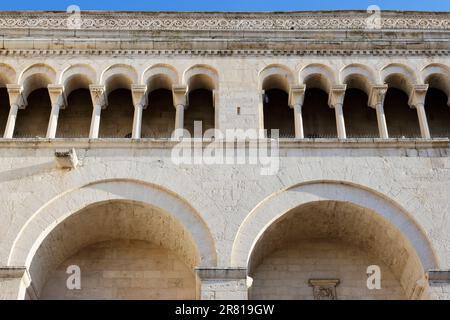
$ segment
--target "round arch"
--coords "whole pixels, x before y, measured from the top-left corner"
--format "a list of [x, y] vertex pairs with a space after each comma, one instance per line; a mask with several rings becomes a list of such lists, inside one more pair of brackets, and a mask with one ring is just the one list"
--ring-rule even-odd
[[359, 64], [351, 64], [344, 67], [340, 72], [340, 79], [341, 83], [346, 84], [348, 88], [354, 88], [359, 89], [363, 91], [368, 95], [370, 94], [371, 88], [376, 82], [375, 74], [371, 68], [365, 65]]
[[69, 96], [72, 91], [83, 88], [88, 89], [90, 84], [95, 84], [97, 81], [97, 73], [95, 69], [89, 65], [85, 64], [77, 64], [67, 67], [62, 73], [58, 82], [64, 86], [66, 95]]
[[118, 179], [93, 182], [82, 187], [65, 192], [42, 207], [26, 222], [13, 243], [8, 260], [8, 266], [22, 265], [29, 267], [36, 252], [43, 241], [60, 223], [75, 213], [93, 204], [109, 201], [131, 201], [147, 205], [167, 213], [182, 224], [191, 235], [198, 249], [200, 260], [200, 266], [215, 266], [217, 262], [217, 256], [214, 241], [208, 227], [204, 222], [198, 212], [183, 199], [170, 191], [153, 184], [132, 180]]
[[260, 88], [263, 90], [280, 89], [284, 91], [289, 94], [290, 90], [295, 83], [293, 72], [286, 66], [277, 64], [267, 65], [263, 70], [262, 69], [259, 73]]
[[57, 73], [54, 68], [46, 64], [33, 64], [27, 68], [20, 74], [18, 83], [23, 86], [24, 96], [27, 97], [32, 92], [37, 89], [47, 88], [48, 84], [52, 84], [56, 82], [56, 77]]
[[431, 88], [435, 88], [440, 90], [444, 92], [449, 98], [449, 105], [450, 103], [450, 69], [448, 66], [440, 64], [431, 64], [423, 68], [421, 72], [424, 83], [429, 84]]
[[381, 69], [381, 78], [383, 82], [388, 84], [388, 85], [401, 90], [409, 96], [412, 90], [414, 85], [418, 84], [417, 76], [414, 70], [407, 66], [402, 64], [394, 63], [387, 65]]
[[117, 64], [110, 66], [103, 71], [100, 77], [100, 84], [106, 86], [107, 93], [109, 93], [117, 89], [131, 89], [131, 86], [138, 83], [138, 74], [136, 70], [132, 66], [125, 64]]
[[330, 67], [322, 64], [314, 63], [304, 66], [300, 71], [300, 84], [305, 84], [307, 88], [318, 88], [323, 90], [328, 93], [329, 93], [332, 87], [338, 83], [336, 74], [334, 70]]
[[186, 70], [183, 75], [183, 83], [188, 86], [188, 90], [192, 91], [196, 89], [205, 89], [213, 91], [218, 89], [219, 81], [218, 74], [217, 70], [212, 67], [208, 65], [194, 65]]
[[146, 84], [149, 92], [159, 89], [165, 89], [172, 90], [172, 86], [179, 83], [179, 78], [178, 74], [176, 70], [173, 66], [165, 64], [155, 64], [144, 71], [141, 78], [141, 83]]
[[0, 63], [0, 87], [6, 87], [7, 84], [12, 84], [16, 82], [16, 73], [15, 69], [11, 66], [9, 65], [4, 63]]
[[408, 213], [393, 201], [372, 190], [354, 184], [332, 181], [316, 181], [296, 185], [276, 193], [268, 197], [252, 210], [241, 225], [234, 241], [231, 256], [231, 265], [240, 267], [247, 266], [252, 252], [258, 241], [267, 229], [277, 220], [288, 212], [297, 207], [313, 202], [330, 200], [350, 203], [371, 210], [386, 220], [403, 235], [415, 251], [420, 260], [424, 270], [436, 269], [439, 265], [437, 257], [425, 234]]

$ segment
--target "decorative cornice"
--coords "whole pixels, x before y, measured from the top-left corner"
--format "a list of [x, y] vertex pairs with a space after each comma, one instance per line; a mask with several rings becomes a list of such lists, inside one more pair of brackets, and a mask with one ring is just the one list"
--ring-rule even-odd
[[[78, 26], [73, 27], [73, 15], [63, 12], [0, 12], [0, 29], [34, 29], [57, 30], [79, 29], [84, 30], [117, 30], [140, 31], [284, 31], [307, 30], [363, 30], [368, 29], [368, 20], [372, 15], [364, 11], [332, 11], [328, 12], [302, 12], [280, 13], [161, 13], [87, 12], [81, 12]], [[450, 27], [450, 13], [405, 12], [381, 11], [379, 30], [437, 30], [448, 31]]]
[[312, 50], [249, 50], [245, 49], [229, 50], [219, 50], [164, 49], [159, 50], [133, 49], [110, 50], [92, 49], [87, 50], [69, 49], [8, 49], [4, 50], [0, 49], [0, 56], [18, 56], [27, 57], [65, 55], [86, 55], [93, 56], [97, 55], [106, 56], [178, 56], [184, 56], [188, 55], [193, 56], [290, 56], [442, 56], [446, 57], [450, 56], [450, 50], [437, 50], [429, 49], [425, 50], [407, 49], [403, 50], [387, 49], [342, 50], [334, 49]]

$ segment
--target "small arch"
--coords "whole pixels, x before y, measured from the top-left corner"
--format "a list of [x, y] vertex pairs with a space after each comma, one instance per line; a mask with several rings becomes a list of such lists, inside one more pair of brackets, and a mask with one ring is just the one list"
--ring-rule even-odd
[[210, 129], [215, 128], [218, 114], [215, 109], [218, 97], [216, 93], [219, 88], [219, 81], [218, 72], [211, 66], [199, 64], [200, 65], [195, 65], [186, 70], [183, 75], [183, 83], [188, 87], [188, 107], [185, 112], [184, 127], [190, 134], [193, 137], [196, 131], [194, 127], [196, 122], [201, 122], [202, 126], [201, 130], [203, 134]]
[[300, 70], [300, 84], [305, 84], [307, 89], [310, 88], [315, 88], [320, 89], [326, 92], [326, 93], [330, 93], [331, 87], [337, 84], [337, 77], [335, 71], [330, 67], [323, 64], [314, 63], [307, 65]]
[[26, 98], [32, 92], [38, 89], [47, 88], [48, 84], [54, 84], [56, 81], [56, 75], [57, 73], [54, 68], [46, 64], [38, 63], [40, 64], [34, 64], [25, 69], [21, 74], [19, 78], [19, 84], [23, 86], [23, 94]]
[[278, 64], [272, 64], [267, 66], [262, 70], [259, 73], [260, 88], [263, 90], [268, 90], [277, 89], [282, 90], [289, 94], [290, 90], [295, 83], [293, 72], [286, 66]]
[[131, 86], [138, 83], [138, 74], [136, 70], [132, 66], [125, 64], [116, 64], [111, 66], [110, 66], [103, 71], [100, 78], [100, 84], [105, 85], [107, 93], [108, 94], [118, 89], [126, 89], [131, 90]]
[[90, 84], [95, 84], [97, 81], [97, 74], [94, 68], [87, 64], [76, 64], [68, 67], [63, 71], [60, 77], [59, 83], [64, 86], [66, 96], [68, 96], [74, 91], [80, 89], [88, 89]]
[[141, 82], [142, 83], [147, 85], [147, 89], [149, 93], [155, 90], [161, 89], [172, 90], [172, 86], [179, 83], [179, 77], [177, 71], [173, 66], [166, 64], [156, 64], [146, 69], [142, 75]]
[[443, 92], [450, 97], [450, 67], [445, 65], [441, 64], [434, 63], [436, 64], [430, 64], [423, 68], [421, 72], [424, 83], [429, 84], [429, 88], [433, 88], [438, 89]]
[[218, 89], [219, 80], [218, 73], [216, 69], [208, 65], [199, 64], [191, 67], [184, 72], [183, 77], [183, 83], [187, 85], [189, 91], [193, 91], [197, 89], [203, 89], [213, 91]]
[[16, 73], [15, 69], [11, 66], [7, 64], [3, 63], [0, 63], [0, 88], [5, 88], [7, 84], [11, 84], [16, 83]]
[[384, 83], [388, 84], [389, 87], [401, 90], [409, 96], [411, 93], [414, 85], [418, 83], [416, 74], [414, 70], [404, 64], [393, 63], [386, 66], [381, 69], [381, 78]]
[[346, 66], [342, 69], [340, 73], [340, 77], [341, 83], [346, 84], [348, 89], [358, 89], [364, 91], [369, 96], [372, 87], [376, 82], [375, 74], [371, 68], [365, 65], [356, 63], [354, 64], [350, 64]]

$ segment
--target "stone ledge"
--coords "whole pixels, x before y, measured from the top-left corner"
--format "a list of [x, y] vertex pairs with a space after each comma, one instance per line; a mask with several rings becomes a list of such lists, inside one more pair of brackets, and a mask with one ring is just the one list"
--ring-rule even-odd
[[443, 282], [450, 283], [450, 270], [429, 270], [427, 273], [429, 282]]
[[196, 268], [196, 272], [201, 280], [247, 280], [247, 268]]
[[[102, 138], [98, 139], [80, 138], [56, 139], [37, 138], [23, 139], [19, 138], [17, 139], [0, 139], [0, 149], [14, 148], [21, 149], [57, 149], [61, 148], [106, 149], [169, 149], [180, 143], [187, 145], [193, 143], [196, 139], [185, 139], [181, 142], [176, 140], [145, 138], [136, 140], [123, 138]], [[280, 149], [428, 149], [439, 148], [446, 149], [450, 148], [450, 138], [428, 139], [380, 139], [376, 138], [372, 139], [361, 138], [340, 140], [341, 139], [288, 139], [282, 138], [278, 140]], [[215, 141], [206, 139], [200, 142], [205, 146], [215, 143], [219, 146], [234, 147], [234, 142]], [[267, 141], [270, 146], [270, 139], [258, 140], [261, 142]], [[246, 146], [247, 148], [251, 140], [246, 140]]]
[[22, 278], [25, 273], [27, 273], [27, 269], [24, 267], [0, 267], [0, 278], [7, 278], [11, 279], [18, 278]]

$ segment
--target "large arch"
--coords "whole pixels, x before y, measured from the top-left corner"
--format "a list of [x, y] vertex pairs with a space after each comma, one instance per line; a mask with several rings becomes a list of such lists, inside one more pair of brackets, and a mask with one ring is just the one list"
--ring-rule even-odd
[[[41, 208], [26, 222], [13, 243], [8, 260], [8, 266], [23, 265], [32, 270], [31, 277], [35, 284], [34, 290], [39, 294], [45, 279], [46, 273], [50, 267], [55, 267], [62, 258], [57, 253], [53, 259], [61, 259], [44, 263], [42, 268], [37, 268], [35, 264], [43, 261], [38, 258], [43, 254], [38, 250], [48, 241], [58, 237], [58, 229], [61, 224], [70, 222], [77, 214], [95, 206], [112, 202], [133, 203], [167, 218], [180, 227], [170, 229], [184, 230], [182, 238], [191, 238], [193, 247], [198, 254], [198, 260], [188, 256], [187, 251], [178, 252], [187, 262], [193, 266], [216, 266], [217, 260], [215, 245], [208, 227], [197, 212], [184, 200], [175, 194], [158, 186], [143, 182], [122, 179], [124, 180], [107, 180], [94, 182], [77, 189], [71, 190], [52, 200]], [[141, 230], [144, 237], [136, 240], [147, 240], [145, 230]], [[135, 211], [127, 220], [136, 218], [137, 213]], [[75, 247], [70, 252], [75, 253], [81, 247]], [[60, 245], [64, 246], [64, 242], [55, 242], [56, 246]], [[52, 251], [59, 251], [56, 247]], [[146, 225], [140, 222], [141, 227]], [[51, 234], [56, 234], [55, 238]]]
[[[409, 256], [416, 257], [421, 267], [419, 271], [414, 270], [415, 275], [419, 274], [424, 275], [424, 271], [438, 268], [439, 262], [425, 234], [408, 213], [401, 207], [391, 200], [376, 192], [363, 187], [348, 183], [329, 181], [317, 181], [297, 185], [276, 193], [264, 200], [254, 208], [241, 225], [234, 242], [231, 257], [231, 266], [251, 267], [251, 257], [266, 232], [278, 221], [294, 210], [314, 203], [327, 202], [340, 203], [358, 208], [361, 213], [370, 212], [380, 224], [386, 227], [383, 232], [386, 236], [383, 241], [387, 241], [394, 238], [402, 239], [405, 246], [403, 250], [407, 252]], [[413, 286], [409, 285], [408, 290], [413, 290]], [[364, 213], [360, 217], [365, 218]]]

